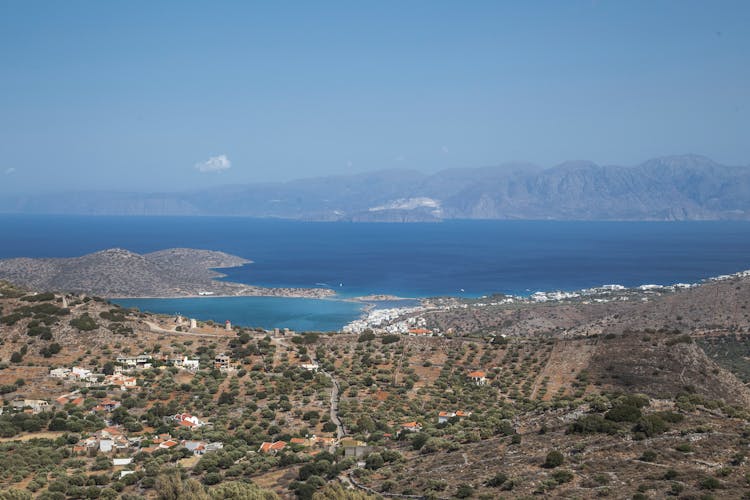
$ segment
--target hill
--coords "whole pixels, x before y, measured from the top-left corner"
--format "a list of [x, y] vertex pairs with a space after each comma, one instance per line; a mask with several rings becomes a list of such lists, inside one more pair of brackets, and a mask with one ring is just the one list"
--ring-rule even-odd
[[[746, 490], [750, 389], [737, 377], [748, 374], [746, 308], [750, 277], [738, 275], [684, 290], [611, 291], [610, 300], [566, 299], [555, 302], [519, 302], [493, 306], [476, 303], [418, 312], [428, 328], [437, 330], [440, 321], [453, 322], [443, 336], [392, 334], [366, 330], [359, 334], [277, 333], [236, 325], [231, 332], [208, 321], [191, 328], [175, 319], [115, 307], [104, 300], [30, 292], [0, 282], [0, 391], [5, 402], [0, 420], [1, 489], [65, 492], [68, 497], [115, 494], [177, 497], [247, 480], [290, 498], [339, 498], [341, 487], [356, 487], [361, 494], [379, 493], [434, 498], [493, 498], [544, 495], [566, 498], [703, 497], [741, 498]], [[114, 434], [124, 445], [110, 452], [86, 447], [106, 440]], [[187, 426], [176, 423], [174, 415], [188, 413], [211, 425]], [[201, 456], [187, 448], [195, 443], [220, 443]], [[51, 377], [51, 368], [89, 370], [86, 380], [63, 371]], [[125, 468], [113, 464], [112, 459], [133, 458]], [[136, 386], [122, 387], [119, 372]], [[50, 404], [36, 412], [37, 398]], [[278, 448], [262, 452], [264, 442]]]
[[42, 290], [60, 290], [109, 297], [173, 297], [207, 295], [270, 295], [293, 296], [323, 296], [333, 292], [321, 289], [273, 289], [251, 286], [219, 280], [223, 275], [214, 269], [240, 266], [251, 262], [222, 252], [191, 249], [169, 249], [141, 255], [122, 249], [109, 249], [75, 258], [20, 258], [0, 260], [0, 278], [19, 285]]
[[4, 197], [0, 202], [0, 213], [32, 213], [142, 215], [227, 215], [315, 220], [408, 222], [450, 219], [546, 219], [569, 220], [687, 220], [750, 219], [750, 167], [725, 166], [698, 155], [680, 155], [653, 159], [632, 167], [604, 166], [584, 161], [567, 162], [549, 169], [522, 163], [480, 168], [450, 169], [427, 175], [412, 170], [387, 170], [354, 175], [306, 179], [288, 182], [229, 186], [182, 193], [158, 193], [86, 192]]

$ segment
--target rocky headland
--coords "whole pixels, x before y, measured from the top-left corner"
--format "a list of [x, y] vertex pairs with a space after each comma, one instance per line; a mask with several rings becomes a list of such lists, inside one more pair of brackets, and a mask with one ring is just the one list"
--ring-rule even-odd
[[196, 249], [176, 248], [141, 254], [118, 248], [113, 248], [74, 258], [19, 258], [0, 260], [0, 278], [15, 284], [35, 289], [65, 291], [114, 298], [154, 297], [161, 298], [211, 296], [273, 296], [319, 298], [334, 295], [333, 290], [318, 288], [267, 288], [220, 280], [224, 275], [215, 269], [236, 267], [251, 263], [249, 260], [222, 252]]

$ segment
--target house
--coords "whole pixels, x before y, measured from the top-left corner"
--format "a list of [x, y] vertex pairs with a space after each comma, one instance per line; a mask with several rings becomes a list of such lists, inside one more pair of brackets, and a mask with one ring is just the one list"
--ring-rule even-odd
[[118, 408], [121, 404], [120, 402], [109, 399], [103, 399], [99, 404], [92, 408], [93, 411], [111, 412]]
[[440, 411], [438, 415], [438, 424], [442, 424], [448, 422], [450, 418], [452, 418], [456, 416], [456, 412], [452, 412]]
[[372, 447], [368, 446], [365, 442], [352, 439], [343, 439], [340, 443], [344, 450], [345, 457], [360, 458], [365, 456], [372, 451]]
[[116, 361], [121, 364], [138, 369], [146, 369], [152, 367], [152, 357], [146, 354], [142, 354], [134, 357], [120, 356], [116, 358]]
[[262, 453], [271, 454], [275, 454], [284, 449], [287, 443], [284, 441], [277, 441], [273, 442], [263, 442], [259, 448], [258, 452]]
[[219, 354], [215, 356], [214, 363], [215, 368], [222, 370], [226, 370], [230, 369], [231, 359], [229, 355], [223, 354]]
[[159, 444], [159, 448], [164, 449], [170, 449], [179, 444], [177, 441], [170, 439]]
[[318, 370], [319, 366], [316, 362], [310, 362], [308, 363], [304, 363], [300, 364], [300, 367], [308, 371], [316, 372]]
[[311, 437], [311, 442], [320, 447], [327, 448], [335, 444], [336, 439], [332, 437]]
[[80, 381], [89, 382], [98, 382], [97, 375], [87, 369], [79, 367], [73, 367], [71, 371], [68, 376], [68, 380]]
[[177, 358], [170, 361], [173, 366], [184, 369], [190, 371], [197, 371], [199, 368], [199, 359], [191, 359], [186, 356], [182, 358]]
[[214, 442], [208, 443], [204, 441], [187, 440], [182, 442], [182, 444], [186, 449], [190, 451], [196, 456], [200, 456], [206, 453], [223, 449], [223, 442]]
[[408, 422], [401, 425], [401, 427], [402, 431], [411, 432], [418, 432], [422, 430], [422, 426], [418, 423], [416, 422]]
[[137, 387], [137, 379], [134, 377], [125, 376], [121, 373], [114, 374], [105, 376], [105, 383], [109, 385], [113, 385], [118, 386], [122, 389], [128, 389]]
[[294, 445], [302, 447], [308, 447], [312, 444], [310, 440], [305, 438], [291, 438], [290, 441], [290, 445]]
[[114, 458], [113, 461], [113, 466], [123, 466], [128, 465], [132, 463], [133, 459], [132, 457], [128, 457], [126, 458]]
[[446, 423], [450, 419], [455, 417], [462, 418], [470, 416], [472, 412], [466, 412], [459, 410], [455, 412], [440, 411], [438, 415], [438, 424]]
[[49, 403], [45, 400], [23, 399], [16, 399], [11, 402], [11, 406], [16, 410], [24, 410], [28, 408], [32, 414], [37, 414], [47, 410], [49, 407]]
[[63, 379], [68, 378], [68, 377], [71, 372], [71, 370], [67, 368], [58, 368], [50, 370], [49, 376], [55, 378]]
[[106, 427], [97, 432], [95, 436], [101, 439], [112, 439], [116, 437], [122, 437], [122, 432], [119, 428], [114, 426], [109, 426], [111, 427]]
[[486, 377], [486, 373], [483, 371], [473, 371], [468, 374], [468, 378], [476, 385], [480, 386], [481, 385], [485, 385], [487, 381]]
[[100, 440], [99, 441], [99, 452], [103, 453], [107, 453], [111, 452], [113, 448], [114, 442], [112, 439], [102, 439]]
[[176, 415], [172, 417], [179, 425], [190, 428], [195, 428], [203, 426], [207, 424], [196, 417], [188, 413], [182, 413]]
[[410, 328], [407, 333], [411, 336], [427, 336], [432, 334], [432, 331], [428, 329], [424, 328]]
[[207, 443], [203, 441], [198, 441], [188, 440], [182, 442], [183, 446], [195, 455], [197, 456], [202, 455], [206, 452], [206, 447]]

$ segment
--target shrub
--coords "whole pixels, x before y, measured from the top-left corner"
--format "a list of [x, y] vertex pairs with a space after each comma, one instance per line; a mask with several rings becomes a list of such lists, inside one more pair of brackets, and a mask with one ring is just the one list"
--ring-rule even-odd
[[674, 345], [682, 343], [689, 344], [693, 342], [692, 338], [689, 335], [685, 334], [677, 337], [673, 338], [670, 339], [665, 342], [665, 345], [670, 346], [674, 346]]
[[652, 450], [645, 450], [639, 459], [642, 461], [649, 462], [653, 462], [656, 460], [657, 456], [656, 452]]
[[610, 420], [608, 420], [599, 415], [585, 415], [571, 424], [568, 429], [568, 433], [588, 434], [597, 433], [615, 434], [619, 428]]
[[571, 471], [565, 470], [557, 470], [552, 475], [553, 479], [559, 484], [563, 484], [569, 482], [573, 479], [574, 475]]
[[401, 338], [401, 336], [396, 334], [389, 334], [391, 335], [386, 335], [382, 337], [381, 341], [383, 345], [385, 345], [398, 342]]
[[556, 450], [551, 450], [547, 455], [544, 462], [543, 466], [546, 468], [556, 468], [564, 463], [564, 457], [562, 453]]
[[457, 491], [455, 496], [458, 498], [466, 498], [471, 497], [474, 493], [474, 489], [470, 484], [463, 483], [458, 486]]
[[721, 482], [717, 479], [713, 477], [707, 477], [702, 480], [699, 484], [700, 489], [711, 490], [715, 490], [721, 488], [722, 486]]
[[81, 331], [91, 331], [97, 329], [98, 325], [95, 320], [88, 315], [88, 313], [83, 313], [80, 317], [72, 319], [69, 324], [74, 327]]
[[642, 416], [639, 407], [625, 403], [620, 403], [616, 405], [605, 414], [605, 419], [617, 422], [636, 422]]
[[377, 337], [376, 336], [372, 330], [368, 329], [366, 329], [358, 338], [357, 342], [365, 342], [373, 340]]
[[498, 487], [505, 483], [508, 479], [507, 475], [501, 472], [493, 477], [486, 481], [486, 485], [490, 487]]

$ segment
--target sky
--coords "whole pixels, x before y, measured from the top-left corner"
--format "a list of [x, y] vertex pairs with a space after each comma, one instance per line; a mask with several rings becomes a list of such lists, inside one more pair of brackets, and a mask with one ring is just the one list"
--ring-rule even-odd
[[0, 0], [0, 193], [88, 189], [166, 191], [398, 168], [431, 172], [447, 168], [495, 165], [510, 161], [528, 161], [545, 167], [580, 158], [603, 164], [633, 165], [653, 157], [687, 153], [702, 154], [729, 165], [750, 165], [750, 1], [608, 1], [604, 0], [504, 1], [251, 2], [247, 1], [40, 1]]

